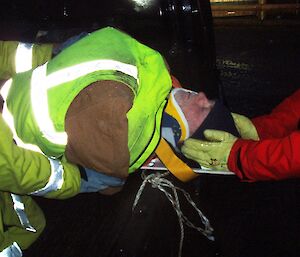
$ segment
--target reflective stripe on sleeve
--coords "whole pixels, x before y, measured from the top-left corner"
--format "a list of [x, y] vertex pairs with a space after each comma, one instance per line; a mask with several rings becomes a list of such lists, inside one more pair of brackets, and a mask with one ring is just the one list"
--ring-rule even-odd
[[54, 191], [61, 189], [64, 182], [64, 176], [63, 178], [64, 172], [64, 170], [62, 165], [60, 161], [49, 158], [48, 157], [51, 167], [51, 175], [50, 175], [48, 183], [42, 188], [31, 193], [29, 194], [39, 196], [43, 196], [48, 193]]
[[25, 211], [25, 207], [20, 196], [15, 194], [11, 194], [12, 199], [14, 204], [14, 209], [19, 219], [22, 226], [28, 231], [32, 232], [36, 232], [36, 230], [30, 223]]
[[0, 253], [0, 257], [22, 257], [23, 255], [22, 256], [22, 251], [18, 244], [16, 242], [12, 242], [14, 243], [12, 244], [6, 248], [2, 251]]
[[30, 70], [32, 67], [32, 60], [33, 48], [33, 44], [27, 43], [19, 43], [16, 50], [15, 59], [15, 67], [16, 73], [23, 72]]
[[9, 93], [9, 91], [11, 87], [12, 83], [12, 79], [10, 79], [6, 81], [2, 87], [0, 91], [0, 93], [4, 101], [6, 101]]

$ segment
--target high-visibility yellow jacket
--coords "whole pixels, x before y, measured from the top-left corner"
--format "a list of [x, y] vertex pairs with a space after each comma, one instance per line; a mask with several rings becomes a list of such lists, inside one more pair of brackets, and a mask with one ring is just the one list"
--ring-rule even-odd
[[[87, 86], [96, 81], [103, 80], [113, 80], [121, 82], [131, 88], [135, 96], [132, 108], [127, 114], [128, 122], [128, 146], [130, 153], [130, 162], [129, 173], [139, 168], [154, 150], [160, 138], [160, 122], [167, 95], [171, 88], [171, 80], [163, 59], [159, 53], [138, 42], [126, 34], [112, 28], [106, 28], [97, 31], [85, 37], [69, 47], [47, 63], [33, 70], [17, 74], [13, 79], [7, 82], [1, 92], [5, 102], [3, 113], [4, 117], [9, 124], [18, 145], [28, 149], [43, 152], [49, 159], [51, 164], [53, 181], [42, 188], [36, 190], [35, 194], [51, 195], [51, 192], [60, 190], [66, 182], [66, 175], [72, 180], [72, 176], [68, 176], [67, 172], [63, 167], [64, 163], [59, 159], [63, 156], [67, 140], [67, 135], [64, 130], [64, 123], [67, 110], [76, 95]], [[42, 172], [49, 173], [49, 169]], [[77, 170], [73, 173], [78, 174]]]
[[23, 72], [29, 70], [42, 64], [51, 59], [52, 54], [53, 44], [38, 44], [26, 43], [14, 41], [0, 41], [0, 80], [5, 80], [10, 78], [14, 75], [19, 72]]
[[[26, 230], [20, 222], [17, 214], [14, 209], [12, 198], [10, 193], [6, 192], [0, 192], [0, 203], [1, 201], [0, 210], [0, 254], [1, 256], [3, 250], [12, 247], [14, 248], [15, 244], [22, 249], [27, 249], [39, 236], [42, 232], [45, 226], [45, 218], [42, 211], [30, 196], [22, 196], [21, 199], [24, 205], [24, 209], [26, 210], [27, 217], [29, 221], [31, 226], [34, 228], [34, 232]], [[7, 256], [16, 256], [14, 255], [4, 255]]]

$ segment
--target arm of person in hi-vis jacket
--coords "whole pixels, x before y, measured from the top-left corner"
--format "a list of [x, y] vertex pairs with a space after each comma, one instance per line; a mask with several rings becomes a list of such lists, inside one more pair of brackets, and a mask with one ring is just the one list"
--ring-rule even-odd
[[13, 202], [11, 194], [7, 192], [0, 192], [1, 210], [0, 222], [5, 226], [4, 230], [0, 229], [0, 256], [8, 256], [6, 255], [2, 255], [4, 249], [8, 249], [15, 248], [14, 249], [19, 247], [23, 250], [29, 247], [36, 241], [43, 231], [46, 225], [46, 221], [43, 212], [35, 202], [30, 196], [21, 196], [21, 200], [24, 205], [24, 209], [26, 210], [26, 217], [34, 230], [34, 232], [26, 229], [21, 223], [17, 213], [15, 210], [14, 202]]
[[0, 80], [6, 80], [10, 78], [15, 74], [19, 72], [23, 72], [31, 69], [43, 64], [49, 60], [50, 60], [52, 56], [53, 44], [39, 44], [27, 43], [15, 41], [0, 41]]
[[0, 119], [0, 190], [23, 195], [28, 194], [42, 196], [48, 198], [52, 198], [63, 199], [71, 197], [79, 193], [81, 176], [78, 167], [72, 164], [67, 162], [64, 158], [60, 161], [49, 158], [42, 154], [19, 147], [14, 143], [12, 134], [9, 128], [3, 119], [1, 114]]

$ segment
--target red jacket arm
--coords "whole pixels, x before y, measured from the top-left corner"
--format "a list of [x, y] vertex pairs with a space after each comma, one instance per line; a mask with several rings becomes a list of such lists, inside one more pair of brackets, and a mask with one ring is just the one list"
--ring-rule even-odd
[[294, 94], [287, 98], [275, 108], [273, 110], [270, 114], [261, 116], [256, 118], [252, 119], [252, 121], [256, 128], [259, 135], [260, 139], [273, 138], [281, 138], [286, 136], [298, 129], [299, 122], [300, 118], [300, 88]]
[[260, 141], [238, 139], [235, 143], [231, 150], [228, 161], [228, 166], [231, 171], [235, 172], [237, 176], [244, 180], [250, 181], [265, 180], [277, 180], [295, 177], [300, 177], [300, 131], [298, 127], [300, 119], [300, 88], [294, 94], [287, 98], [273, 110], [270, 114], [258, 117], [252, 120], [260, 137]]
[[271, 180], [280, 180], [289, 178], [300, 177], [300, 131], [296, 131], [281, 139], [267, 139], [258, 141], [238, 139], [233, 146], [230, 153], [228, 163], [229, 169], [235, 173], [240, 179], [248, 181]]

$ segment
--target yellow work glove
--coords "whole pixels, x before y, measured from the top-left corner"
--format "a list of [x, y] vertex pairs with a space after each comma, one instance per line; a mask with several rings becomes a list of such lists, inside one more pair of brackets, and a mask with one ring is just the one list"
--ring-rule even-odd
[[209, 168], [215, 170], [224, 170], [228, 171], [229, 170], [227, 166], [228, 158], [232, 147], [237, 138], [231, 134], [227, 132], [216, 130], [205, 130], [204, 135], [207, 141], [194, 139], [190, 138], [185, 141], [181, 149], [183, 154], [188, 158], [193, 160], [199, 163], [203, 167]]
[[254, 125], [251, 121], [250, 119], [245, 116], [239, 114], [233, 113], [231, 113], [232, 116], [234, 120], [235, 125], [241, 137], [241, 138], [246, 139], [259, 140], [259, 137], [256, 129]]

